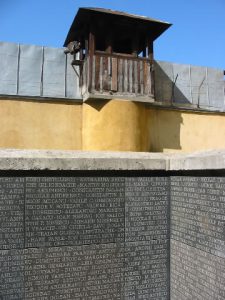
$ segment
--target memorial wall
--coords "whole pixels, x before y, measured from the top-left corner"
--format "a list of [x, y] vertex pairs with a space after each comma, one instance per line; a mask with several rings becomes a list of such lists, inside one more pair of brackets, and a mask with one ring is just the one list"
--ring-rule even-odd
[[169, 299], [169, 177], [157, 177], [145, 176], [134, 177], [128, 172], [128, 177], [124, 176], [90, 176], [79, 177], [76, 172], [71, 176], [67, 176], [66, 172], [62, 172], [62, 177], [55, 176], [27, 177], [17, 176], [0, 178], [0, 286], [0, 299], [6, 300], [23, 299], [39, 299], [46, 300], [66, 299], [97, 299]]
[[164, 155], [142, 154], [100, 154], [79, 153], [35, 152], [16, 152], [11, 159], [12, 151], [1, 152], [0, 160], [0, 300], [7, 300], [62, 300], [90, 300], [148, 300], [225, 300], [225, 153], [208, 157], [193, 156], [187, 159], [180, 156], [170, 157]]
[[204, 300], [208, 299], [225, 300], [225, 200], [225, 177], [205, 177], [204, 172], [202, 176], [182, 176], [171, 177], [171, 299], [176, 300], [184, 300], [189, 299]]

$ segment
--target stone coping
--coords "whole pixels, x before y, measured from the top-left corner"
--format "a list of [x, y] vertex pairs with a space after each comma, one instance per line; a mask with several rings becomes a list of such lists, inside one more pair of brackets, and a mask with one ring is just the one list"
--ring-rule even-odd
[[0, 152], [0, 170], [138, 170], [150, 170], [154, 171], [159, 170], [171, 171], [182, 170], [214, 170], [225, 169], [225, 150], [215, 150], [200, 152], [189, 154], [173, 154], [157, 153], [135, 152], [123, 152], [71, 151], [49, 150], [26, 150], [2, 149]]

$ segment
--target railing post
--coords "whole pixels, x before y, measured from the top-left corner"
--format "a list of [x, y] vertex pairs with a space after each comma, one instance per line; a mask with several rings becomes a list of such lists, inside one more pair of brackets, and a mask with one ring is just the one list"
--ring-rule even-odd
[[93, 59], [95, 51], [95, 32], [94, 25], [92, 24], [90, 29], [89, 38], [89, 54], [88, 52], [89, 60], [89, 78], [88, 87], [88, 91], [91, 92], [92, 86], [92, 79], [93, 63]]

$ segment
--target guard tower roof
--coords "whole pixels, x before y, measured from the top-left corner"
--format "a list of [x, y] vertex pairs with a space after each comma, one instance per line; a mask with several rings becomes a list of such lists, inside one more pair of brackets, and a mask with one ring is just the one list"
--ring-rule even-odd
[[109, 30], [113, 31], [114, 34], [123, 35], [125, 34], [129, 27], [130, 29], [134, 28], [143, 36], [150, 37], [152, 41], [153, 41], [172, 25], [172, 24], [158, 20], [142, 16], [125, 13], [120, 11], [116, 11], [108, 9], [98, 8], [79, 8], [78, 12], [74, 19], [65, 41], [64, 46], [67, 46], [70, 42], [75, 40], [79, 40], [81, 36], [86, 35], [86, 33], [89, 29], [92, 24], [97, 22], [102, 24], [102, 30], [104, 35], [106, 23], [110, 25]]

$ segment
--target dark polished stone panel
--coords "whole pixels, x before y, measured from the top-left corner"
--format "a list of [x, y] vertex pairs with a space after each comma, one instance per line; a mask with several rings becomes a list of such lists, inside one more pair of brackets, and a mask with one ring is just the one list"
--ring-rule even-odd
[[32, 178], [27, 178], [26, 185], [26, 247], [43, 247], [65, 245], [97, 244], [101, 243], [124, 242], [124, 178], [114, 177], [34, 177]]
[[19, 250], [14, 249], [10, 250], [0, 250], [0, 300], [21, 300], [25, 299], [24, 296], [24, 250]]
[[161, 241], [139, 242], [129, 242], [125, 244], [125, 300], [150, 299], [158, 299], [165, 300], [169, 299], [169, 248], [168, 250], [169, 241], [165, 240], [163, 244]]
[[171, 244], [171, 299], [174, 300], [225, 300], [225, 259], [211, 254], [178, 241], [172, 239]]
[[[0, 180], [1, 186], [0, 191], [1, 207], [0, 211], [5, 232], [15, 233], [20, 232], [21, 236], [10, 235], [11, 240], [5, 239], [3, 244], [19, 250], [0, 250], [0, 299], [7, 300], [62, 300], [104, 300], [112, 300], [169, 299], [169, 200], [170, 190], [169, 179], [165, 177], [112, 177], [108, 176], [78, 177], [68, 177], [48, 177], [4, 178]], [[21, 216], [18, 218], [7, 220], [10, 216]], [[5, 236], [1, 235], [1, 242]]]
[[36, 249], [28, 249], [26, 256], [26, 266], [25, 270], [26, 274], [25, 278], [26, 282], [25, 296], [27, 300], [35, 300], [37, 299], [48, 300], [52, 299], [57, 300], [61, 299], [70, 300], [80, 299], [85, 300], [99, 300], [108, 299], [106, 300], [116, 299], [120, 300], [124, 299], [124, 245], [122, 244], [108, 244], [106, 245], [89, 245], [68, 247], [70, 246]]
[[136, 178], [126, 178], [125, 185], [125, 255], [126, 259], [125, 276], [125, 300], [154, 299], [160, 299], [164, 300], [169, 299], [169, 209], [170, 183], [168, 178], [164, 177], [140, 177]]
[[225, 178], [219, 177], [171, 177], [171, 237], [176, 240], [210, 253], [225, 258]]
[[12, 177], [5, 177], [0, 179], [0, 249], [5, 249], [24, 248], [24, 196], [24, 178]]
[[136, 241], [162, 241], [162, 243], [169, 238], [169, 206], [170, 184], [169, 178], [165, 177], [136, 177], [134, 178], [126, 178], [125, 189], [125, 239], [127, 242]]

